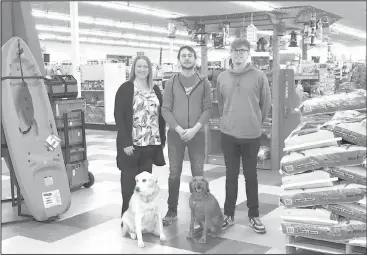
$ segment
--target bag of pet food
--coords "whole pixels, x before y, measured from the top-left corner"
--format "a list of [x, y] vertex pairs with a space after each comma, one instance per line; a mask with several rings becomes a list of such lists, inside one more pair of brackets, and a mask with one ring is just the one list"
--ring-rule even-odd
[[315, 170], [327, 167], [335, 167], [349, 165], [360, 165], [365, 160], [366, 156], [366, 148], [359, 146], [353, 146], [343, 145], [341, 146], [332, 146], [321, 148], [316, 148], [300, 151], [295, 152], [291, 152], [283, 157], [280, 163], [282, 172], [289, 175], [301, 173], [311, 170]]
[[366, 119], [366, 114], [365, 112], [361, 112], [354, 110], [347, 110], [345, 111], [340, 111], [336, 112], [328, 122], [324, 123], [324, 125], [335, 125], [341, 123], [352, 123], [361, 122]]
[[299, 151], [308, 149], [325, 147], [332, 146], [338, 146], [338, 141], [342, 139], [340, 138], [335, 138], [335, 136], [333, 132], [326, 130], [319, 130], [319, 131], [311, 133], [300, 135], [295, 135], [286, 139], [284, 143], [285, 143], [285, 148], [282, 150], [287, 151]]
[[289, 190], [285, 190], [281, 192], [280, 197], [280, 204], [288, 208], [301, 207], [305, 207], [319, 205], [331, 204], [347, 202], [356, 202], [362, 199], [366, 192], [365, 186], [354, 184], [349, 185], [343, 184], [339, 184], [332, 187], [316, 188], [305, 189]]
[[341, 123], [334, 125], [325, 125], [321, 128], [333, 132], [335, 136], [340, 137], [345, 141], [350, 143], [353, 144], [367, 147], [366, 134], [366, 128], [363, 124], [359, 122], [360, 123]]
[[338, 167], [333, 167], [323, 168], [322, 170], [328, 173], [332, 176], [334, 176], [346, 181], [353, 183], [362, 185], [366, 185], [366, 168], [362, 166], [340, 166]]
[[329, 95], [313, 98], [306, 101], [302, 103], [298, 109], [302, 115], [306, 116], [309, 115], [321, 114], [330, 113], [334, 113], [338, 111], [351, 110], [366, 109], [366, 90], [356, 90], [350, 93]]
[[332, 226], [338, 224], [337, 220], [333, 219], [333, 213], [325, 209], [321, 208], [312, 209], [304, 208], [285, 208], [282, 215], [281, 216], [281, 220], [285, 222], [301, 223], [308, 224], [315, 224], [319, 225]]
[[305, 130], [322, 127], [323, 124], [329, 121], [331, 121], [334, 114], [333, 113], [330, 113], [326, 114], [313, 115], [305, 116], [301, 116], [301, 124], [303, 125], [302, 129]]
[[366, 222], [366, 208], [362, 206], [357, 203], [341, 203], [337, 204], [330, 204], [324, 205], [324, 208], [338, 215], [345, 217], [346, 219], [359, 221]]
[[290, 175], [282, 177], [282, 185], [281, 187], [285, 190], [304, 189], [315, 188], [328, 187], [332, 187], [334, 182], [338, 181], [338, 178], [332, 178], [332, 176], [328, 173], [324, 171], [318, 170], [310, 172], [294, 175]]
[[353, 238], [364, 237], [366, 236], [366, 224], [358, 221], [352, 221], [348, 224], [347, 222], [340, 223], [336, 225], [332, 226], [326, 226], [314, 224], [297, 223], [281, 221], [282, 232], [287, 235], [293, 235], [306, 237], [314, 239], [324, 240], [331, 241], [337, 241], [348, 240]]

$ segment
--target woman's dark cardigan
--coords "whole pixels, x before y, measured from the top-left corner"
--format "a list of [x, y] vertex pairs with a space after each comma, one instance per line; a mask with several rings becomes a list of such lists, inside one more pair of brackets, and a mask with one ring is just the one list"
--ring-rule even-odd
[[[115, 102], [114, 115], [117, 128], [118, 129], [116, 142], [117, 150], [117, 166], [121, 169], [119, 166], [119, 157], [120, 153], [124, 153], [123, 149], [130, 146], [133, 146], [132, 136], [133, 120], [133, 108], [134, 86], [133, 82], [127, 81], [120, 86], [116, 94], [115, 98]], [[166, 125], [165, 121], [162, 116], [160, 108], [159, 111], [159, 129], [161, 141], [162, 146], [164, 146], [166, 141]], [[153, 87], [159, 101], [160, 106], [162, 108], [162, 94], [157, 85]]]

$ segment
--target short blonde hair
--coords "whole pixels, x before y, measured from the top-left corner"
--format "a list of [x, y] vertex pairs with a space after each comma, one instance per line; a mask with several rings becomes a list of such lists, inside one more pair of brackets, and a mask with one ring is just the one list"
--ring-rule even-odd
[[153, 87], [153, 77], [152, 68], [152, 64], [148, 57], [144, 56], [137, 56], [133, 61], [130, 74], [130, 81], [133, 82], [134, 82], [135, 78], [136, 78], [135, 71], [136, 64], [139, 59], [142, 59], [146, 61], [148, 65], [148, 73], [147, 80], [149, 88], [152, 89]]

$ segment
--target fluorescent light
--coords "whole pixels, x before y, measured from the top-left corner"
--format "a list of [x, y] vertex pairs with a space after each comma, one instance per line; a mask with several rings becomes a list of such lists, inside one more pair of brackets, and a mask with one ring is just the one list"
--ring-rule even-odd
[[94, 2], [90, 1], [86, 2], [82, 1], [84, 2], [80, 2], [80, 3], [98, 6], [111, 9], [118, 10], [123, 10], [131, 12], [136, 13], [154, 16], [159, 17], [164, 19], [171, 18], [175, 18], [181, 16], [185, 16], [177, 13], [173, 13], [156, 9], [140, 6], [128, 4], [125, 2]]
[[[127, 41], [119, 40], [109, 40], [97, 38], [84, 37], [80, 37], [79, 40], [80, 42], [97, 44], [110, 45], [130, 46], [134, 47], [149, 48], [153, 48], [160, 49], [161, 47], [164, 49], [169, 49], [169, 46], [166, 45], [164, 46], [158, 44], [148, 43], [143, 43]], [[39, 33], [39, 39], [42, 40], [47, 40], [66, 41], [71, 41], [71, 37], [69, 36], [60, 36], [52, 34], [41, 33], [40, 35]]]
[[[128, 22], [117, 22], [112, 20], [96, 18], [85, 16], [79, 16], [79, 21], [80, 23], [97, 25], [127, 29], [132, 29], [147, 32], [154, 32], [164, 34], [168, 34], [167, 28], [163, 27], [150, 26], [150, 25], [137, 24]], [[48, 12], [39, 10], [32, 10], [32, 16], [36, 17], [55, 20], [61, 20], [70, 21], [70, 16], [66, 14], [52, 12]], [[178, 35], [187, 36], [187, 31], [177, 31], [176, 34]]]
[[34, 10], [33, 8], [32, 13], [32, 15], [35, 17], [50, 19], [57, 20], [62, 20], [69, 21], [70, 19], [69, 15], [64, 14], [60, 13], [49, 12], [38, 10]]
[[[109, 38], [113, 38], [126, 39], [146, 41], [155, 42], [165, 43], [169, 43], [170, 39], [165, 37], [159, 37], [131, 34], [126, 34], [115, 32], [108, 32], [96, 30], [83, 29], [79, 29], [79, 34], [82, 35], [99, 36]], [[58, 26], [54, 26], [36, 25], [36, 30], [41, 31], [54, 32], [67, 33], [71, 34], [71, 28]], [[187, 45], [193, 45], [196, 43], [189, 40], [186, 40], [174, 39], [174, 44]]]
[[362, 39], [366, 39], [366, 31], [361, 30], [352, 28], [350, 27], [338, 24], [333, 24], [332, 26], [337, 29], [338, 32], [341, 33], [354, 36]]
[[260, 11], [271, 11], [279, 7], [271, 3], [262, 1], [246, 1], [240, 2], [236, 1], [233, 3], [235, 3], [239, 5], [246, 6], [256, 9]]
[[273, 31], [259, 30], [257, 30], [256, 33], [259, 34], [267, 35], [272, 36], [273, 35]]

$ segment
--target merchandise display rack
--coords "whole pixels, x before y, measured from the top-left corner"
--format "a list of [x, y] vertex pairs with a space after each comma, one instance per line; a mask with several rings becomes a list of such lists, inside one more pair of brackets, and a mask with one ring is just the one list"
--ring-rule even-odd
[[96, 60], [96, 64], [89, 64], [81, 66], [81, 76], [82, 80], [81, 85], [81, 93], [82, 97], [86, 99], [86, 106], [85, 119], [87, 124], [105, 124], [104, 103], [104, 83], [103, 62], [97, 62]]
[[[270, 155], [271, 153], [270, 168], [273, 171], [279, 171], [281, 155], [283, 150], [282, 137], [286, 136], [284, 129], [289, 127], [285, 123], [285, 113], [283, 109], [290, 105], [285, 100], [281, 87], [280, 72], [280, 59], [279, 55], [280, 37], [283, 31], [287, 29], [296, 30], [303, 30], [306, 23], [310, 21], [312, 15], [316, 16], [316, 20], [322, 17], [328, 17], [328, 25], [332, 25], [335, 22], [341, 19], [341, 17], [332, 13], [310, 6], [295, 6], [293, 7], [285, 7], [277, 8], [272, 11], [249, 12], [221, 15], [193, 16], [187, 16], [171, 19], [172, 22], [176, 23], [180, 26], [184, 26], [191, 31], [199, 33], [208, 33], [221, 32], [221, 25], [230, 23], [230, 27], [244, 27], [252, 24], [255, 26], [261, 25], [262, 30], [269, 30], [273, 31], [272, 42], [273, 55], [272, 68], [272, 107], [271, 146]], [[205, 44], [201, 46], [201, 62], [202, 74], [206, 75], [208, 63], [208, 52], [207, 39], [206, 37]]]

